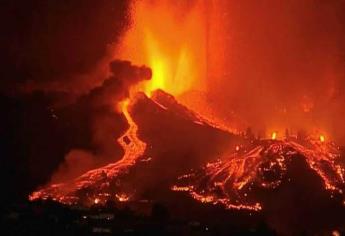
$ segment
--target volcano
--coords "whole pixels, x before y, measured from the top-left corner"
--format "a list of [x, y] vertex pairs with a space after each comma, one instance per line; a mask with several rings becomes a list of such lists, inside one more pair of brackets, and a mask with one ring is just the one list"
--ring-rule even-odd
[[[344, 173], [343, 150], [334, 143], [311, 136], [300, 135], [288, 136], [283, 139], [259, 139], [250, 134], [234, 134], [216, 127], [200, 116], [181, 104], [171, 95], [161, 90], [156, 90], [150, 98], [143, 93], [138, 93], [127, 105], [124, 115], [132, 126], [117, 140], [125, 151], [124, 156], [118, 161], [89, 171], [78, 177], [62, 183], [49, 185], [31, 194], [30, 200], [52, 200], [69, 205], [80, 205], [88, 207], [96, 205], [106, 205], [109, 201], [123, 205], [132, 206], [140, 202], [151, 204], [158, 202], [164, 202], [171, 207], [180, 205], [174, 214], [186, 216], [186, 212], [182, 207], [194, 201], [194, 212], [206, 216], [210, 206], [230, 212], [243, 211], [249, 214], [263, 214], [279, 231], [290, 232], [285, 226], [294, 224], [296, 229], [306, 227], [315, 228], [315, 221], [323, 229], [329, 226], [329, 221], [333, 224], [343, 223], [340, 216], [344, 215]], [[298, 216], [305, 214], [313, 216], [302, 225]], [[326, 223], [318, 213], [320, 210], [332, 216]], [[277, 212], [282, 215], [278, 221], [275, 217]]]
[[[31, 200], [40, 199], [50, 199], [66, 204], [76, 204], [88, 206], [114, 201], [129, 204], [143, 200], [152, 202], [159, 201], [174, 201], [175, 192], [187, 192], [182, 196], [187, 199], [191, 197], [201, 204], [216, 205], [228, 209], [251, 211], [262, 211], [276, 207], [278, 197], [287, 202], [296, 200], [286, 199], [286, 190], [294, 198], [295, 191], [300, 191], [298, 195], [304, 196], [314, 203], [313, 209], [331, 205], [343, 207], [344, 167], [341, 150], [335, 143], [308, 136], [289, 136], [282, 140], [257, 139], [250, 135], [233, 134], [213, 126], [200, 116], [179, 103], [170, 95], [158, 89], [150, 98], [142, 93], [137, 94], [128, 107], [128, 114], [136, 125], [131, 128], [118, 140], [125, 149], [124, 157], [118, 161], [90, 171], [70, 181], [45, 187], [35, 192], [30, 196]], [[131, 136], [131, 129], [137, 137]]]
[[[154, 235], [155, 230], [164, 226], [169, 235], [188, 235], [192, 232], [178, 234], [173, 232], [177, 222], [182, 231], [192, 228], [207, 235], [232, 235], [237, 230], [259, 232], [261, 222], [281, 235], [337, 235], [345, 233], [345, 122], [345, 75], [344, 71], [345, 19], [345, 1], [246, 1], [210, 0], [176, 1], [168, 0], [82, 1], [71, 3], [39, 0], [26, 4], [5, 3], [3, 13], [5, 25], [3, 78], [0, 95], [2, 107], [1, 177], [3, 190], [1, 210], [7, 210], [5, 225], [12, 224], [9, 235], [14, 235], [12, 229], [35, 235], [50, 235], [39, 233], [46, 220], [50, 221], [53, 231], [58, 224], [64, 231], [72, 225], [80, 232], [81, 227], [91, 233], [127, 233], [142, 223], [151, 230], [137, 231], [141, 235]], [[58, 218], [51, 216], [57, 208], [67, 210], [76, 216], [65, 220], [69, 213], [65, 212]], [[21, 207], [22, 212], [16, 212], [17, 204], [28, 205]], [[99, 217], [101, 210], [107, 214]], [[48, 210], [41, 215], [43, 207]]]
[[[196, 114], [177, 102], [174, 97], [158, 89], [150, 98], [140, 92], [135, 98], [133, 104], [129, 104], [130, 116], [135, 126], [130, 128], [118, 141], [125, 149], [124, 157], [119, 161], [90, 171], [71, 181], [60, 184], [54, 184], [32, 194], [30, 198], [33, 200], [38, 198], [45, 199], [49, 198], [67, 204], [76, 204], [91, 205], [95, 202], [104, 203], [108, 200], [129, 201], [142, 199], [152, 188], [156, 189], [155, 194], [158, 194], [160, 189], [169, 189], [178, 176], [207, 161], [211, 161], [214, 155], [221, 153], [227, 148], [235, 143], [241, 142], [244, 138], [216, 128], [212, 126]], [[139, 136], [135, 137], [131, 132]]]

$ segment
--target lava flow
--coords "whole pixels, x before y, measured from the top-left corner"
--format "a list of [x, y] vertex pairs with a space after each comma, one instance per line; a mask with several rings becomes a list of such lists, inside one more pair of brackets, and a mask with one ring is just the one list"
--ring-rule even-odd
[[244, 209], [257, 211], [262, 209], [262, 204], [257, 200], [256, 193], [261, 189], [272, 190], [278, 188], [282, 183], [290, 180], [287, 176], [288, 171], [292, 170], [291, 162], [293, 158], [299, 157], [306, 162], [308, 167], [317, 174], [322, 182], [324, 187], [330, 194], [335, 193], [343, 195], [345, 181], [344, 180], [345, 170], [342, 163], [339, 148], [334, 143], [330, 142], [325, 143], [323, 139], [319, 141], [318, 139], [310, 137], [305, 139], [289, 138], [285, 140], [276, 140], [276, 137], [272, 137], [272, 140], [252, 140], [249, 145], [240, 147], [231, 155], [208, 164], [200, 170], [184, 175], [179, 178], [180, 184], [172, 187], [173, 191], [186, 191], [195, 199], [204, 203], [223, 204], [226, 208], [233, 209]]
[[121, 145], [125, 152], [124, 156], [123, 157], [119, 162], [123, 163], [123, 165], [128, 166], [130, 166], [134, 164], [138, 157], [142, 156], [144, 154], [146, 147], [146, 143], [139, 139], [138, 134], [138, 127], [134, 121], [133, 120], [128, 110], [129, 104], [130, 104], [130, 100], [128, 99], [121, 103], [120, 102], [121, 109], [128, 123], [129, 127], [127, 131], [118, 139], [119, 144]]
[[[138, 138], [138, 128], [136, 124], [133, 120], [128, 110], [130, 105], [130, 99], [127, 99], [119, 103], [120, 108], [128, 123], [129, 127], [125, 133], [117, 140], [124, 150], [124, 156], [118, 161], [101, 168], [89, 171], [81, 176], [70, 182], [52, 185], [35, 192], [29, 197], [30, 200], [43, 199], [51, 199], [66, 204], [72, 204], [80, 202], [80, 198], [77, 193], [78, 191], [92, 187], [97, 187], [93, 191], [93, 193], [87, 194], [87, 198], [86, 202], [98, 204], [103, 203], [113, 197], [107, 191], [111, 181], [121, 174], [125, 173], [130, 166], [134, 165], [138, 158], [142, 156], [146, 148], [146, 144]], [[129, 198], [127, 194], [117, 192], [113, 194], [114, 196], [114, 200], [123, 201], [127, 201]]]

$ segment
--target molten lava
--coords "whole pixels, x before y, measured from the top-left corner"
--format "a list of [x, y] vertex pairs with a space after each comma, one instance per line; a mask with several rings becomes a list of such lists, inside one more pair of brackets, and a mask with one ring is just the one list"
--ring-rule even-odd
[[54, 200], [66, 204], [74, 204], [80, 202], [80, 198], [78, 197], [76, 192], [80, 190], [99, 185], [93, 194], [88, 195], [89, 201], [95, 204], [105, 203], [113, 195], [114, 195], [113, 199], [122, 202], [129, 200], [129, 195], [115, 191], [115, 194], [108, 193], [106, 188], [110, 186], [110, 181], [114, 179], [118, 176], [126, 172], [128, 168], [135, 164], [138, 159], [144, 154], [147, 144], [140, 140], [138, 136], [138, 127], [132, 118], [128, 110], [130, 105], [130, 99], [127, 99], [119, 103], [119, 106], [128, 123], [129, 127], [125, 133], [117, 140], [124, 150], [124, 156], [118, 161], [101, 168], [89, 171], [76, 179], [66, 183], [56, 184], [49, 186], [31, 194], [29, 198], [31, 200], [52, 198]]
[[325, 142], [325, 136], [324, 135], [320, 135], [319, 140], [320, 138], [320, 142]]
[[256, 200], [255, 192], [259, 189], [263, 189], [272, 190], [279, 187], [283, 181], [290, 181], [285, 178], [291, 158], [303, 157], [309, 168], [317, 174], [322, 181], [326, 190], [343, 195], [345, 181], [344, 180], [345, 169], [342, 164], [339, 149], [336, 145], [330, 142], [326, 143], [309, 137], [304, 140], [295, 139], [279, 140], [262, 140], [254, 141], [240, 152], [236, 152], [229, 156], [208, 164], [200, 170], [179, 177], [180, 185], [173, 186], [172, 190], [177, 191], [186, 191], [194, 198], [199, 201], [204, 203], [223, 204], [226, 208], [235, 209], [244, 209], [257, 211], [262, 209], [262, 204]]
[[[223, 50], [219, 44], [210, 45], [210, 36], [211, 26], [217, 22], [221, 22], [221, 18], [216, 21], [211, 21], [213, 4], [209, 1], [181, 1], [177, 2], [168, 0], [154, 0], [152, 1], [135, 1], [132, 6], [131, 14], [132, 22], [131, 28], [127, 31], [114, 55], [119, 58], [125, 58], [136, 64], [143, 64], [149, 66], [153, 72], [152, 80], [142, 83], [137, 86], [137, 91], [143, 91], [146, 95], [150, 97], [152, 92], [160, 89], [172, 95], [180, 102], [199, 114], [212, 125], [221, 129], [233, 132], [238, 132], [235, 124], [218, 117], [215, 110], [208, 102], [205, 95], [207, 88], [208, 79], [211, 68], [210, 58], [217, 48], [218, 55]], [[217, 59], [216, 64], [221, 63]], [[238, 119], [236, 122], [241, 123]]]
[[118, 163], [122, 162], [122, 165], [126, 166], [130, 166], [134, 164], [137, 159], [138, 158], [144, 154], [146, 147], [146, 143], [145, 143], [139, 139], [138, 134], [138, 127], [134, 121], [133, 120], [128, 110], [128, 107], [130, 103], [129, 99], [126, 100], [120, 103], [121, 109], [128, 123], [129, 127], [127, 131], [118, 139], [118, 141], [122, 148], [124, 149], [125, 153], [123, 157]]
[[175, 96], [181, 95], [191, 89], [196, 89], [202, 87], [204, 82], [206, 63], [206, 43], [205, 20], [205, 6], [200, 0], [195, 4], [189, 4], [188, 1], [180, 1], [177, 8], [175, 2], [163, 0], [164, 1], [136, 1], [132, 8], [132, 13], [131, 13], [133, 24], [124, 37], [116, 56], [121, 58], [125, 58], [137, 64], [144, 64], [150, 67], [154, 73], [151, 81], [143, 84], [141, 89], [149, 96], [151, 92], [157, 89], [161, 89]]

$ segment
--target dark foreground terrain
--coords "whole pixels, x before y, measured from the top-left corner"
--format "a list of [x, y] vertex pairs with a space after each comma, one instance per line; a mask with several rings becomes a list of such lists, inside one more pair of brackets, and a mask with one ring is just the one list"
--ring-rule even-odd
[[[178, 219], [171, 216], [168, 209], [165, 205], [157, 203], [153, 204], [148, 203], [143, 207], [148, 209], [148, 214], [142, 214], [136, 213], [129, 207], [117, 206], [113, 203], [108, 203], [107, 206], [101, 207], [96, 205], [89, 209], [74, 207], [67, 207], [51, 201], [34, 202], [11, 206], [3, 209], [1, 216], [2, 230], [1, 235], [109, 235], [276, 235], [266, 224], [261, 221], [261, 216], [257, 215], [244, 215], [237, 217], [231, 213], [226, 213], [218, 208], [212, 210], [222, 212], [215, 217], [210, 216], [203, 219], [199, 219], [201, 215], [197, 215], [193, 218]], [[248, 228], [248, 222], [234, 226], [234, 222], [246, 218], [254, 225]]]

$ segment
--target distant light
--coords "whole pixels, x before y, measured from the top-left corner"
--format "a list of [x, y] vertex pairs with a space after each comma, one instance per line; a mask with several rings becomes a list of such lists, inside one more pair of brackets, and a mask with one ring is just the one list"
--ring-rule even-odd
[[235, 149], [237, 150], [235, 151], [239, 151], [240, 150], [240, 146], [237, 145]]
[[319, 140], [320, 138], [320, 142], [325, 142], [325, 136], [324, 135], [320, 135]]
[[332, 231], [332, 236], [340, 236], [340, 232], [336, 230]]
[[271, 136], [272, 141], [273, 140], [276, 140], [277, 138], [277, 132], [273, 132]]
[[99, 198], [95, 198], [94, 201], [95, 204], [97, 204], [101, 201], [100, 200]]
[[129, 196], [128, 196], [125, 194], [117, 194], [115, 195], [117, 200], [121, 202], [125, 202], [129, 200]]

